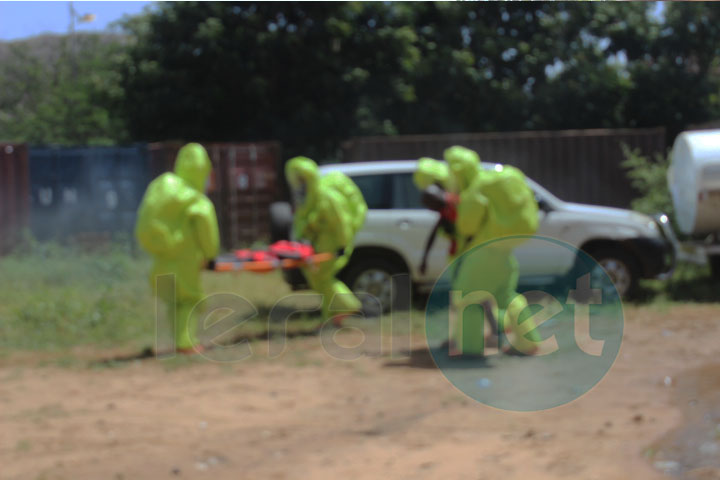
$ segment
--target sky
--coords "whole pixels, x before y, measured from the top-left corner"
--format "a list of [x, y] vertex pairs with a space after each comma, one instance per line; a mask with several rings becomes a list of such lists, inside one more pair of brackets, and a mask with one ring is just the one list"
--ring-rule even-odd
[[[70, 1], [10, 1], [0, 0], [0, 40], [13, 40], [45, 33], [67, 33], [70, 22]], [[139, 14], [143, 8], [157, 2], [145, 1], [72, 1], [77, 17], [87, 14], [95, 14], [95, 20], [89, 23], [76, 23], [76, 31], [99, 31], [106, 30], [109, 24], [127, 14]], [[662, 2], [658, 2], [653, 13], [661, 19], [664, 6]]]
[[[70, 22], [70, 1], [0, 1], [0, 40], [13, 40], [45, 33], [67, 33]], [[95, 14], [95, 20], [89, 23], [76, 23], [76, 31], [102, 31], [107, 29], [109, 24], [127, 14], [131, 15], [141, 13], [143, 8], [156, 2], [142, 1], [72, 1], [77, 18], [87, 14]]]

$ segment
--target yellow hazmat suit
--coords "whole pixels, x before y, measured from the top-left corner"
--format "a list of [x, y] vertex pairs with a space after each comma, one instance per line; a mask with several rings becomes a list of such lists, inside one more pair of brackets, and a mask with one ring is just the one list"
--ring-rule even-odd
[[[497, 309], [495, 314], [499, 331], [514, 334], [506, 351], [529, 354], [536, 350], [540, 339], [531, 318], [521, 318], [521, 313], [528, 317], [531, 312], [525, 310], [528, 305], [523, 295], [517, 294], [518, 266], [512, 250], [525, 239], [509, 239], [493, 241], [516, 235], [533, 235], [538, 228], [538, 207], [533, 193], [520, 170], [509, 166], [501, 166], [488, 170], [482, 168], [477, 153], [464, 147], [455, 146], [446, 150], [444, 154], [459, 195], [455, 228], [458, 242], [458, 258], [454, 273], [453, 290], [464, 296], [473, 292], [488, 292], [488, 301], [494, 298]], [[484, 311], [481, 305], [465, 306], [461, 301], [458, 310], [461, 324], [455, 330], [455, 344], [464, 354], [484, 354]], [[472, 303], [477, 303], [477, 297], [473, 297]]]
[[455, 228], [457, 195], [455, 193], [454, 183], [447, 163], [427, 157], [419, 158], [413, 177], [414, 184], [422, 193], [422, 201], [425, 206], [441, 213], [438, 222], [432, 231], [426, 243], [419, 270], [422, 275], [426, 272], [428, 253], [433, 245], [438, 231], [449, 239], [451, 243], [448, 255], [448, 262], [452, 261], [457, 253], [457, 240], [455, 236]]
[[447, 163], [427, 157], [423, 157], [418, 160], [416, 171], [413, 175], [413, 180], [416, 187], [422, 191], [434, 184], [441, 186], [446, 191], [453, 191], [450, 172]]
[[[181, 148], [177, 155], [174, 173], [164, 173], [149, 184], [139, 208], [135, 234], [142, 248], [152, 256], [154, 261], [150, 277], [151, 287], [155, 295], [159, 295], [166, 304], [170, 313], [175, 308], [175, 343], [179, 350], [190, 350], [196, 346], [197, 319], [190, 315], [193, 308], [203, 297], [200, 279], [200, 274], [207, 261], [216, 257], [219, 249], [219, 237], [217, 219], [213, 204], [203, 192], [211, 170], [211, 164], [207, 152], [200, 144], [190, 143]], [[175, 286], [174, 296], [157, 290], [157, 276], [174, 274]]]
[[350, 178], [339, 172], [333, 172], [320, 177], [317, 165], [313, 160], [305, 157], [295, 157], [287, 162], [285, 172], [287, 180], [292, 192], [295, 209], [293, 221], [293, 235], [296, 240], [309, 240], [316, 253], [332, 253], [337, 255], [334, 260], [317, 264], [303, 269], [311, 288], [323, 296], [322, 309], [324, 318], [356, 312], [361, 309], [361, 303], [344, 283], [337, 279], [336, 275], [347, 263], [352, 253], [354, 237], [364, 223], [367, 207], [360, 191]]

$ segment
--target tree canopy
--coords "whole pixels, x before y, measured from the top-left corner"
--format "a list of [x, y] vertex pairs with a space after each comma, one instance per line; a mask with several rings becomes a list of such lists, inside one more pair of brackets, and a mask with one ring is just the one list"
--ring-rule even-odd
[[29, 41], [8, 43], [0, 53], [0, 141], [21, 141], [36, 144], [81, 145], [107, 145], [128, 140], [124, 119], [114, 112], [113, 106], [120, 101], [124, 93], [120, 83], [119, 61], [126, 54], [120, 39], [113, 36], [84, 34], [73, 36], [40, 36]]
[[322, 160], [336, 157], [340, 143], [351, 136], [578, 128], [666, 126], [671, 133], [720, 116], [720, 5], [699, 2], [673, 3], [580, 2], [294, 3], [162, 2], [145, 14], [125, 20], [116, 42], [99, 44], [70, 69], [66, 59], [49, 64], [20, 51], [0, 62], [0, 136], [40, 143], [122, 142], [191, 139], [202, 141], [281, 140], [287, 155], [304, 154]]

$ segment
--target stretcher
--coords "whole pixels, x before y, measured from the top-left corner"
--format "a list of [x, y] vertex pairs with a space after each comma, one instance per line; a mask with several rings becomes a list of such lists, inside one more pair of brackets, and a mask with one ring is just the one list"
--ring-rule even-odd
[[208, 265], [209, 269], [218, 272], [229, 272], [242, 271], [258, 273], [267, 273], [279, 269], [285, 270], [304, 267], [329, 261], [336, 257], [331, 253], [315, 253], [313, 247], [305, 243], [286, 241], [279, 241], [262, 250], [258, 249], [241, 249], [227, 255], [220, 256]]

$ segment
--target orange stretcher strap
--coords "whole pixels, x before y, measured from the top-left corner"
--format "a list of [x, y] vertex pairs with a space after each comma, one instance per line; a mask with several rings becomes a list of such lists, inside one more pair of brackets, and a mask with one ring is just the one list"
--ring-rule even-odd
[[246, 271], [258, 273], [266, 273], [278, 269], [292, 269], [328, 261], [334, 258], [333, 253], [318, 253], [303, 259], [280, 259], [256, 261], [220, 262], [216, 262], [214, 270], [219, 272], [238, 271]]

